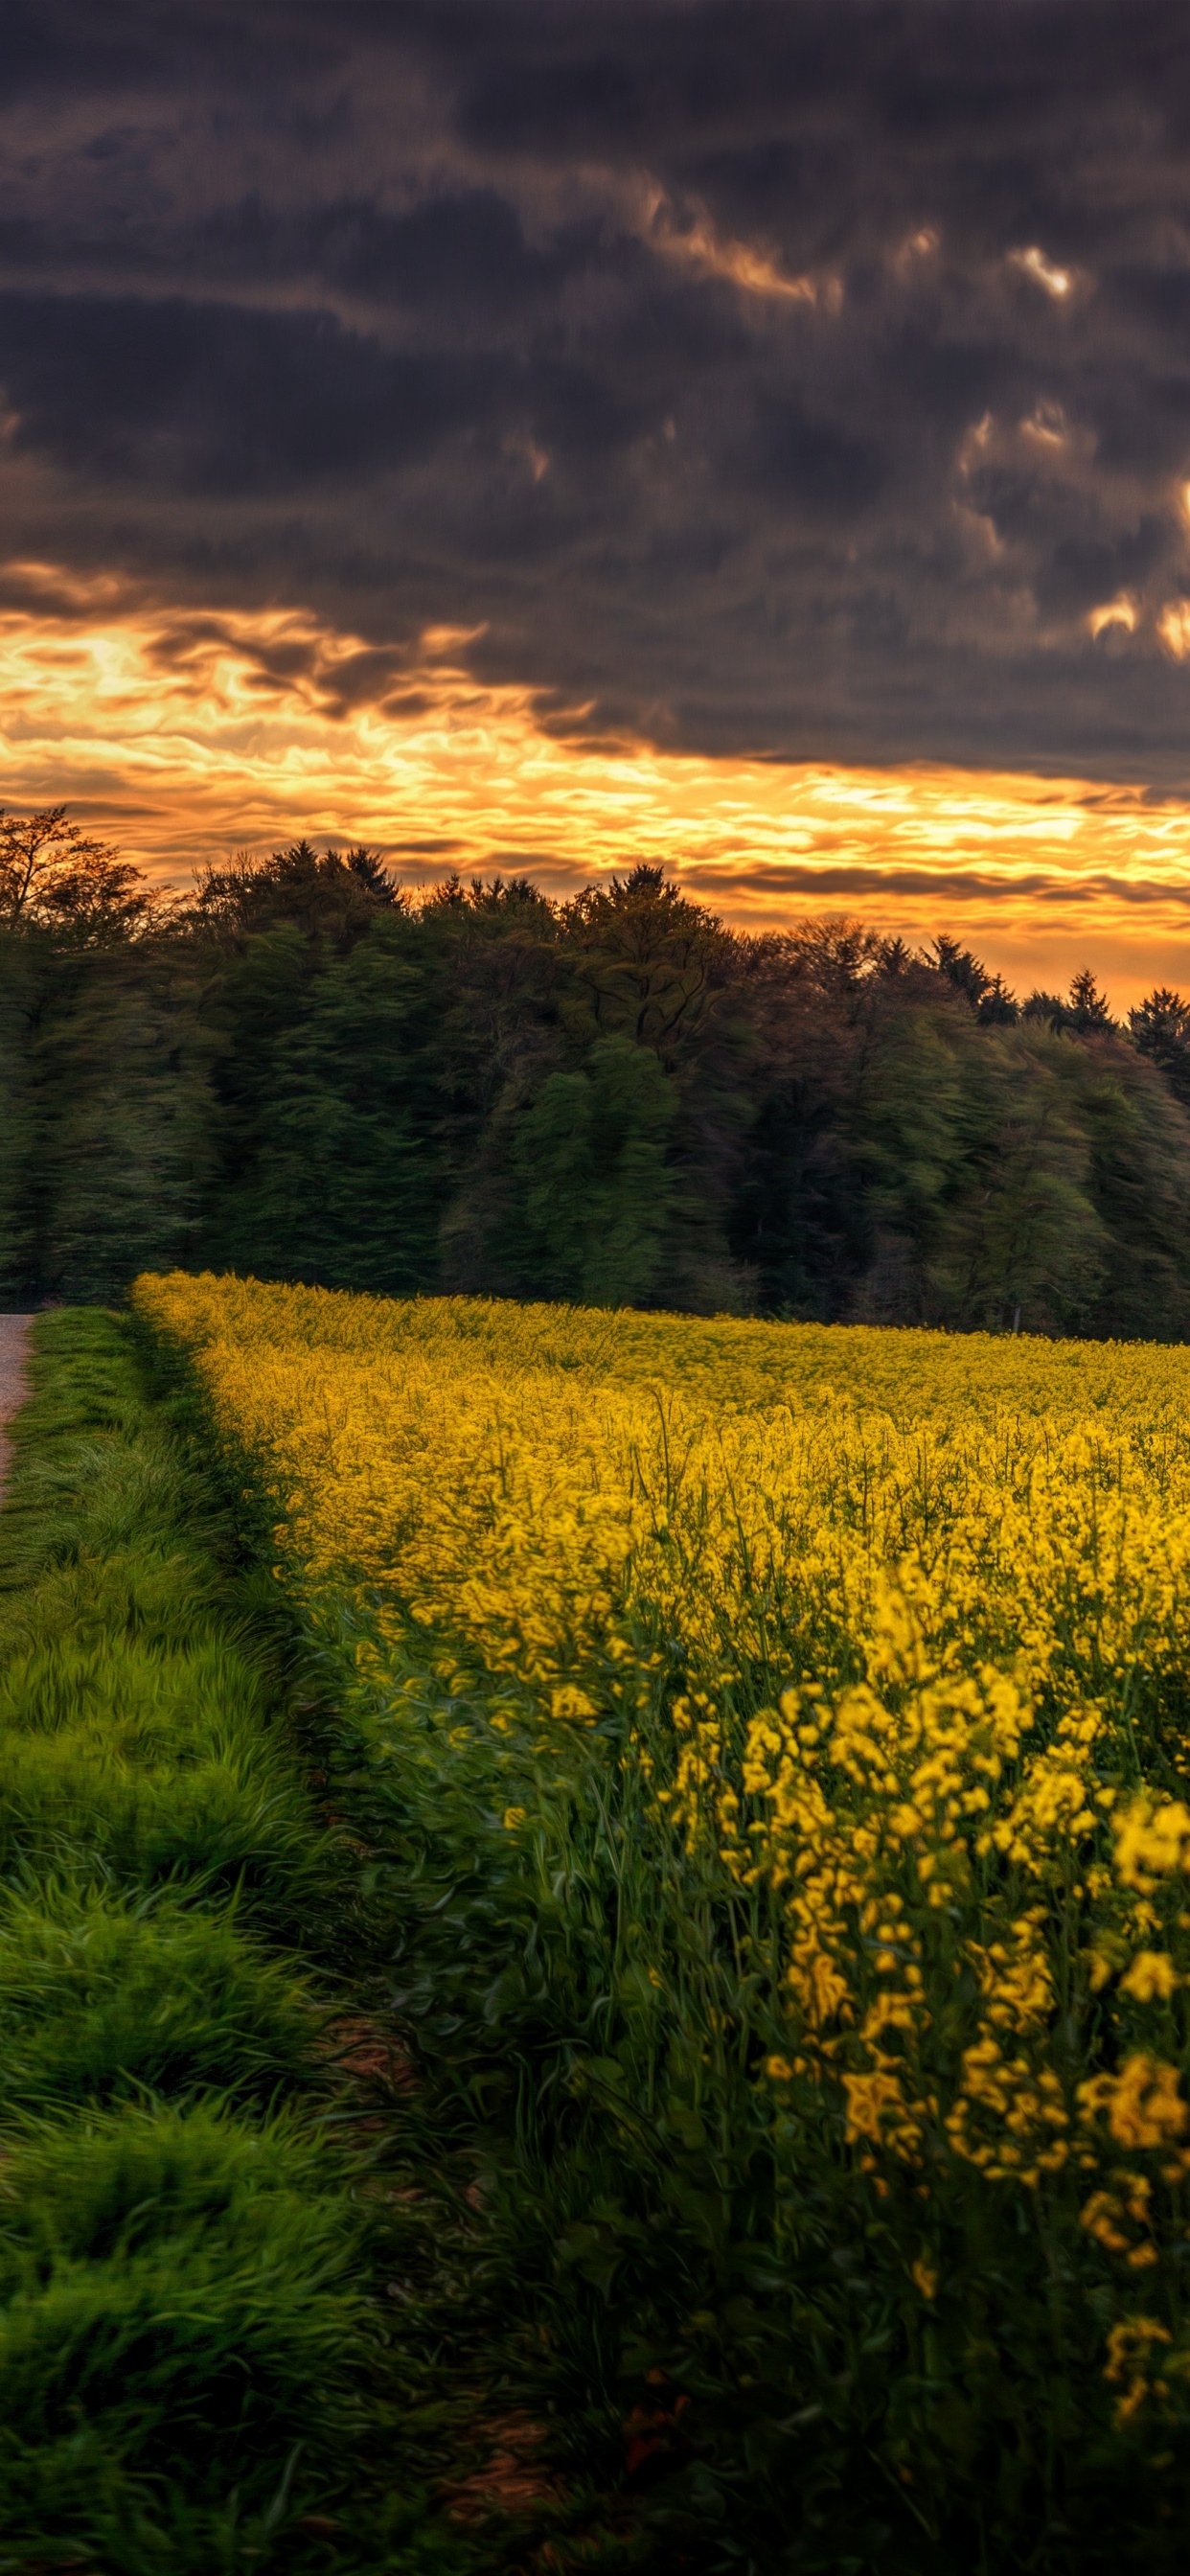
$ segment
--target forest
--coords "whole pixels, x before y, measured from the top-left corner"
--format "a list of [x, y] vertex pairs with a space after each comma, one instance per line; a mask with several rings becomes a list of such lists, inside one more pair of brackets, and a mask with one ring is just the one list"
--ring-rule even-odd
[[757, 936], [734, 931], [649, 864], [552, 902], [525, 877], [449, 883], [414, 897], [370, 850], [294, 847], [202, 871], [188, 896], [159, 897], [132, 863], [84, 833], [60, 806], [0, 821], [0, 1304], [110, 1301], [140, 1271], [180, 1265], [394, 1295], [444, 1291], [712, 1313], [1169, 1340], [1190, 1339], [1190, 1000], [1159, 988], [1120, 1026], [1086, 969], [1065, 993], [1017, 997], [946, 933], [917, 950], [836, 916]]

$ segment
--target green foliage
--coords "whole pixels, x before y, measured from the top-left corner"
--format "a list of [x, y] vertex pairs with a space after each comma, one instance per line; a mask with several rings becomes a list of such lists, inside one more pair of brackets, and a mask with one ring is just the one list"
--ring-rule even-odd
[[873, 994], [848, 1122], [850, 1151], [873, 1227], [872, 1246], [853, 1309], [864, 1320], [1034, 1331], [1096, 1331], [1123, 1337], [1180, 1338], [1190, 1327], [1186, 1136], [1178, 1107], [1136, 1052], [1120, 1046], [1090, 1008], [1082, 1041], [1033, 1015], [1021, 1026], [986, 1025], [963, 1006], [919, 997], [914, 1007]]
[[977, 1171], [965, 1176], [943, 1230], [937, 1278], [944, 1318], [1034, 1330], [1041, 1322], [1061, 1327], [1086, 1312], [1101, 1289], [1107, 1233], [1094, 1200], [1087, 1138], [1070, 1097], [1070, 1077], [1081, 1069], [1071, 1050], [1055, 1046], [1048, 1034], [1024, 1029], [984, 1056], [979, 1069], [981, 1147]]
[[42, 1293], [81, 1303], [108, 1297], [136, 1262], [158, 1262], [193, 1241], [209, 1116], [203, 1048], [183, 995], [132, 948], [82, 954], [68, 972], [59, 966], [37, 1039], [34, 1066], [41, 1107], [40, 1219], [37, 1258]]
[[16, 1306], [50, 1298], [102, 1299], [124, 1283], [138, 1264], [183, 1256], [192, 1238], [210, 1146], [211, 1101], [207, 1077], [207, 1047], [196, 1021], [193, 993], [180, 959], [169, 965], [149, 947], [124, 939], [88, 944], [36, 927], [0, 933], [0, 1080], [5, 1108], [0, 1164], [0, 1295]]
[[175, 2096], [199, 2088], [266, 2102], [282, 2087], [308, 2079], [318, 2026], [312, 1993], [286, 1959], [272, 1957], [248, 1938], [232, 1912], [135, 1891], [124, 1894], [75, 1876], [72, 1880], [31, 1880], [26, 1890], [7, 1888], [0, 1908], [0, 2117], [148, 2091]]
[[[1153, 2438], [1117, 2419], [1103, 2368], [1104, 2331], [1119, 2310], [1109, 2266], [1079, 2228], [1077, 2177], [1061, 2226], [1032, 2225], [1018, 2198], [933, 2173], [925, 2201], [917, 2168], [864, 2194], [841, 2130], [808, 2083], [777, 2118], [760, 2067], [788, 2037], [770, 2002], [765, 1901], [726, 1881], [709, 1843], [688, 1849], [661, 1819], [639, 1756], [672, 1777], [671, 1691], [682, 1682], [680, 1643], [642, 1614], [634, 1672], [653, 1677], [631, 1751], [595, 1670], [582, 1679], [602, 1700], [598, 1724], [563, 1747], [502, 1677], [444, 1683], [409, 1653], [385, 1683], [361, 1681], [352, 1630], [331, 1600], [317, 1613], [325, 1670], [337, 1672], [339, 1721], [328, 1751], [337, 1795], [374, 1852], [375, 1901], [391, 1923], [391, 2008], [414, 2037], [421, 2082], [482, 2213], [478, 2274], [505, 2389], [530, 2416], [550, 2421], [563, 2462], [620, 2488], [621, 2564], [734, 2576], [761, 2569], [795, 2576], [948, 2576], [955, 2565], [1056, 2576], [1179, 2570], [1190, 2497], [1190, 2416]], [[909, 2267], [923, 2241], [938, 2264], [938, 2296], [926, 2304]], [[584, 2564], [554, 2537], [555, 2564]], [[951, 1973], [970, 1974], [957, 1933]]]
[[392, 1295], [413, 1292], [432, 1274], [440, 1194], [431, 1122], [416, 1079], [416, 1054], [425, 1037], [426, 981], [409, 955], [408, 929], [401, 915], [384, 914], [367, 940], [331, 961], [315, 983], [306, 1012], [275, 1041], [266, 1085], [256, 1104], [257, 1129], [244, 1230], [253, 1266], [299, 1271], [312, 1283]]
[[1174, 1097], [1184, 1109], [1190, 1108], [1190, 1001], [1167, 986], [1155, 989], [1129, 1017], [1130, 1031], [1138, 1051], [1158, 1068]]
[[181, 2539], [176, 2504], [185, 2500], [185, 2564], [202, 2567], [201, 2548], [225, 2549], [240, 2519], [242, 2554], [261, 2545], [260, 2521], [280, 2496], [295, 2451], [327, 2455], [352, 2427], [353, 2370], [363, 2323], [354, 2241], [333, 2167], [316, 2144], [280, 2122], [247, 2130], [213, 2107], [178, 2110], [125, 2108], [25, 2130], [9, 2145], [0, 2218], [0, 2497], [6, 2546], [57, 2536], [118, 2557], [122, 2565], [162, 2563]]
[[267, 1679], [230, 1631], [213, 1564], [202, 1556], [204, 1498], [162, 1423], [146, 1413], [130, 1356], [105, 1316], [63, 1316], [41, 1326], [42, 1347], [54, 1354], [59, 1443], [75, 1374], [77, 1431], [65, 1460], [53, 1437], [53, 1408], [31, 1406], [22, 1425], [23, 1466], [0, 1531], [0, 1583], [19, 1584], [0, 1597], [0, 1876], [71, 1871], [127, 1888], [196, 1878], [232, 1894], [256, 1923], [298, 1943], [327, 1893], [328, 1849], [269, 1712]]
[[[231, 1743], [216, 1737], [188, 1759], [149, 1758], [106, 1741], [101, 1712], [82, 1724], [61, 1723], [46, 1731], [0, 1734], [0, 1874], [51, 1873], [68, 1867], [120, 1885], [149, 1887], [195, 1878], [228, 1896], [239, 1891], [244, 1912], [275, 1936], [299, 1943], [310, 1920], [311, 1901], [325, 1894], [308, 1812], [298, 1787], [278, 1776], [279, 1765], [238, 1729]], [[92, 1676], [69, 1667], [54, 1676], [69, 1692]]]
[[665, 1150], [677, 1109], [676, 1089], [649, 1048], [615, 1036], [597, 1041], [580, 1072], [550, 1074], [533, 1104], [516, 1121], [512, 1155], [522, 1227], [521, 1271], [526, 1283], [541, 1282], [545, 1296], [593, 1306], [633, 1305], [645, 1301], [658, 1278], [675, 1187]]
[[0, 1100], [4, 1105], [0, 1124], [0, 1302], [16, 1302], [34, 1264], [34, 1168], [36, 1120], [30, 1058], [37, 985], [28, 941], [0, 930]]
[[[449, 882], [415, 903], [371, 852], [291, 848], [202, 873], [190, 902], [162, 906], [114, 856], [73, 839], [58, 808], [9, 831], [17, 898], [0, 907], [0, 1302], [111, 1298], [143, 1267], [205, 1266], [383, 1294], [457, 1291], [747, 1313], [1177, 1339], [1190, 1315], [1190, 1004], [1162, 987], [1119, 1027], [1086, 967], [1063, 993], [1015, 998], [972, 952], [944, 931], [918, 952], [843, 918], [804, 922], [789, 934], [739, 937], [647, 863], [553, 904], [526, 879]], [[45, 825], [43, 899], [21, 896], [22, 852]]]
[[255, 1589], [227, 1514], [165, 1405], [147, 1402], [130, 1328], [94, 1311], [47, 1316], [37, 1324], [33, 1398], [15, 1423], [16, 1465], [0, 1519], [0, 2569], [101, 2566], [106, 2576], [208, 2576], [276, 2564], [295, 2571], [326, 2567], [326, 2528], [341, 2569], [456, 2567], [467, 2553], [419, 2502], [433, 2352], [416, 2346], [394, 2375], [371, 2277], [401, 2234], [374, 2197], [336, 2071], [331, 2013], [352, 2001], [329, 1971], [361, 1942], [355, 1860], [319, 1825], [281, 1724], [272, 1628], [248, 1616]]
[[153, 910], [154, 898], [146, 891], [142, 872], [111, 847], [88, 836], [70, 820], [63, 804], [24, 816], [0, 813], [0, 922], [9, 927], [25, 922], [53, 930], [74, 948], [116, 944], [137, 931]]

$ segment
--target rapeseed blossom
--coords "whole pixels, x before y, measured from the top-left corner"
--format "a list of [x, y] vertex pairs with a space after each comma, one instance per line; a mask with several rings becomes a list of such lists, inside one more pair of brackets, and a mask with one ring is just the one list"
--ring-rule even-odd
[[[445, 1687], [452, 1724], [469, 1691], [489, 1733], [493, 1816], [506, 1836], [532, 1829], [536, 1781], [603, 1762], [627, 1770], [672, 1862], [720, 1891], [751, 2002], [738, 2008], [775, 2126], [820, 2123], [827, 2153], [849, 2157], [858, 2188], [925, 2213], [947, 2191], [1019, 2195], [1106, 2269], [1120, 2311], [1102, 2355], [1120, 2426], [1166, 2404], [1190, 2368], [1173, 2271], [1189, 2230], [1185, 1997], [1190, 1985], [1190, 1807], [1182, 1802], [1190, 1699], [1190, 1351], [597, 1313], [451, 1299], [393, 1302], [178, 1274], [137, 1284], [140, 1312], [194, 1355], [225, 1437], [261, 1461], [277, 1501], [277, 1560], [299, 1589], [353, 1605], [368, 1670], [393, 1682], [413, 1646]], [[935, 2249], [921, 2243], [905, 2271], [927, 2304], [945, 2294]]]

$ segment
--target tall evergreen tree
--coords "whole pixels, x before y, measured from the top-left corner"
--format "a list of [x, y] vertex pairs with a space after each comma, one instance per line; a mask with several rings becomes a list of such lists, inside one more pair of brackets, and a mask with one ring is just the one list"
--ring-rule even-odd
[[1190, 1109], [1190, 1000], [1166, 986], [1153, 990], [1129, 1016], [1129, 1027], [1136, 1048], [1158, 1068], [1173, 1095], [1184, 1109]]

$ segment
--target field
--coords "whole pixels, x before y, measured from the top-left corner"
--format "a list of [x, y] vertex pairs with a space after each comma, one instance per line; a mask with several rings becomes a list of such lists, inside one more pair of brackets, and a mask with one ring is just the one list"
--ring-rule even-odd
[[370, 1888], [391, 1922], [390, 2002], [438, 2095], [470, 2132], [501, 2323], [503, 2384], [605, 2481], [627, 2442], [635, 2549], [705, 2566], [855, 2567], [1173, 2565], [1190, 2498], [1187, 2053], [1190, 1352], [682, 1319], [441, 1300], [397, 1303], [179, 1275], [138, 1284], [138, 1314], [198, 1368], [225, 1456], [268, 1491], [275, 1579], [297, 1608], [340, 1710], [339, 1799], [371, 1853]]

